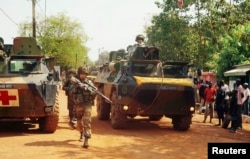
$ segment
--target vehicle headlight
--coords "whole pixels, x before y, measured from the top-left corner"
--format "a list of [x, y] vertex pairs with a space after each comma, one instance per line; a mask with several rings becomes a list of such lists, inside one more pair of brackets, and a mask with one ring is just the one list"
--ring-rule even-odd
[[192, 112], [196, 109], [192, 106], [190, 108], [191, 113]]
[[130, 108], [129, 107], [128, 105], [124, 105], [123, 108], [124, 111], [126, 111]]

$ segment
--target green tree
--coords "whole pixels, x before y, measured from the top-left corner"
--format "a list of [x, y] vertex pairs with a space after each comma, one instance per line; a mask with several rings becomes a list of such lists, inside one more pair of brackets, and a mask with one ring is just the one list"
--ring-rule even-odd
[[[250, 17], [250, 1], [242, 0], [232, 0], [228, 1], [224, 0], [213, 0], [209, 1], [205, 0], [185, 0], [183, 8], [179, 8], [176, 3], [176, 1], [168, 0], [163, 0], [162, 3], [156, 2], [157, 6], [162, 9], [162, 12], [152, 18], [152, 26], [147, 27], [146, 32], [149, 39], [149, 43], [160, 47], [161, 53], [161, 59], [166, 60], [183, 60], [191, 62], [198, 68], [205, 70], [212, 70], [218, 73], [218, 77], [223, 77], [223, 71], [226, 71], [232, 68], [232, 65], [249, 62], [247, 61], [249, 51], [247, 50], [249, 42], [249, 37], [241, 31], [242, 25], [246, 28], [245, 24], [249, 23]], [[240, 39], [235, 32], [243, 34]], [[226, 55], [225, 59], [228, 59], [228, 61], [221, 59], [222, 55]], [[232, 40], [229, 44], [229, 36]]]
[[148, 43], [151, 45], [155, 45], [160, 48], [161, 52], [160, 53], [160, 57], [163, 61], [167, 60], [190, 61], [194, 60], [195, 53], [198, 51], [193, 48], [196, 48], [195, 41], [197, 41], [192, 31], [189, 26], [189, 16], [183, 15], [182, 17], [182, 11], [177, 5], [177, 1], [164, 0], [162, 4], [157, 3], [158, 7], [164, 10], [159, 15], [153, 16], [152, 21], [153, 25], [147, 28], [146, 31], [148, 39]]
[[[206, 59], [203, 63], [202, 67], [206, 69], [213, 70], [217, 72], [218, 78], [223, 76], [222, 70], [227, 71], [221, 68], [225, 67], [222, 62], [217, 60], [221, 55], [221, 50], [228, 49], [228, 54], [236, 52], [229, 48], [232, 46], [228, 45], [226, 49], [221, 42], [226, 40], [228, 34], [231, 35], [231, 31], [235, 29], [239, 25], [244, 24], [249, 21], [248, 13], [246, 11], [249, 6], [249, 2], [242, 0], [231, 0], [230, 2], [225, 0], [211, 0], [201, 4], [205, 14], [197, 19], [201, 19], [195, 24], [197, 29], [199, 30], [200, 41], [199, 44], [200, 55], [206, 55], [201, 57], [203, 57]], [[236, 62], [236, 60], [230, 64], [228, 63], [228, 69], [231, 69], [230, 65]], [[205, 44], [206, 45], [202, 45], [202, 43]]]
[[[88, 39], [87, 35], [85, 33], [83, 28], [79, 22], [72, 20], [67, 16], [63, 13], [59, 13], [55, 16], [48, 17], [46, 20], [37, 20], [36, 31], [37, 29], [37, 40], [39, 45], [41, 46], [42, 50], [46, 56], [55, 57], [58, 64], [63, 67], [73, 67], [73, 68], [87, 64], [88, 60], [87, 52], [88, 54], [88, 49], [85, 45]], [[30, 27], [26, 30], [22, 27], [20, 29], [21, 34], [26, 34], [30, 35], [31, 30]], [[19, 25], [21, 26], [30, 26], [29, 22]]]
[[221, 47], [221, 50], [218, 57], [218, 65], [219, 63], [217, 70], [218, 70], [217, 74], [220, 78], [224, 78], [223, 73], [228, 70], [233, 69], [234, 65], [243, 64], [249, 64], [250, 62], [250, 24], [248, 23], [247, 23], [243, 25], [239, 25], [234, 29], [233, 29], [228, 33], [223, 38], [220, 43]]

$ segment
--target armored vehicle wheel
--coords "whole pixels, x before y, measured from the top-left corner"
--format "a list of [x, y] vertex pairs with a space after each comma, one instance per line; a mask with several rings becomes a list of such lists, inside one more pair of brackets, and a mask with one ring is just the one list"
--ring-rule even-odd
[[[97, 109], [97, 116], [99, 120], [108, 120], [110, 117], [110, 104], [106, 102], [105, 103], [105, 99], [99, 95], [97, 95], [96, 101], [97, 101], [96, 105]], [[101, 91], [99, 92], [103, 93], [103, 88], [102, 88], [98, 90]]]
[[190, 127], [191, 122], [192, 118], [192, 115], [187, 115], [185, 116], [176, 116], [172, 118], [172, 121], [174, 129], [184, 131], [188, 130]]
[[58, 95], [56, 95], [56, 97], [54, 107], [54, 111], [51, 115], [40, 118], [39, 117], [38, 123], [39, 121], [39, 126], [40, 130], [46, 133], [54, 133], [56, 131], [59, 119], [59, 110]]
[[112, 94], [112, 98], [111, 111], [111, 124], [114, 129], [121, 129], [126, 127], [127, 120], [128, 120], [126, 115], [121, 113], [120, 111], [121, 105], [119, 104], [117, 104], [117, 93], [115, 90]]
[[149, 118], [150, 121], [158, 121], [164, 116], [162, 115], [150, 115]]

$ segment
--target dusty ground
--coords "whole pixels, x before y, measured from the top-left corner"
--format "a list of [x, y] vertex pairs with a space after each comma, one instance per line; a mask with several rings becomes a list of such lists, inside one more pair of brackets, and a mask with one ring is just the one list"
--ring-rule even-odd
[[214, 124], [206, 123], [202, 123], [203, 116], [198, 114], [194, 114], [193, 123], [187, 132], [181, 132], [173, 130], [170, 119], [164, 118], [158, 122], [149, 122], [145, 119], [141, 119], [137, 121], [129, 121], [129, 127], [125, 130], [114, 130], [108, 121], [97, 121], [95, 107], [93, 107], [93, 136], [90, 142], [90, 147], [86, 149], [81, 148], [82, 143], [78, 141], [79, 133], [75, 130], [71, 130], [68, 125], [67, 111], [66, 106], [66, 99], [63, 92], [60, 92], [60, 119], [57, 131], [53, 134], [43, 134], [37, 130], [37, 125], [21, 124], [12, 124], [0, 123], [0, 159], [30, 159], [34, 158], [39, 159], [83, 159], [87, 158], [96, 159], [123, 159], [127, 158], [136, 159], [161, 159], [170, 158], [187, 159], [192, 158], [207, 159], [207, 144], [210, 142], [250, 142], [250, 124], [243, 124], [243, 130], [235, 134], [228, 132], [228, 130], [215, 126], [217, 119], [212, 120]]

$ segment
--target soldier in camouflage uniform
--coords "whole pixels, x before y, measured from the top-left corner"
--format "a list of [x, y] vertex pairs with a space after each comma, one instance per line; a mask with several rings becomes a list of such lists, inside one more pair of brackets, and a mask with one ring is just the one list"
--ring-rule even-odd
[[80, 141], [84, 141], [83, 147], [87, 149], [89, 145], [87, 140], [91, 138], [92, 131], [91, 133], [91, 110], [95, 96], [96, 95], [95, 92], [88, 90], [89, 85], [84, 84], [84, 81], [86, 81], [90, 84], [93, 85], [93, 83], [89, 80], [86, 78], [88, 74], [87, 70], [85, 68], [81, 67], [78, 68], [78, 69], [76, 78], [82, 83], [80, 84], [73, 78], [70, 80], [73, 82], [74, 88], [72, 91], [73, 95], [73, 99], [76, 107], [77, 125], [77, 128], [80, 132]]
[[4, 55], [5, 57], [4, 48], [4, 41], [2, 37], [0, 37], [0, 61], [4, 61]]
[[145, 47], [145, 42], [144, 44], [145, 37], [141, 34], [140, 34], [136, 36], [135, 41], [137, 42], [137, 46], [144, 47]]
[[72, 94], [70, 94], [73, 85], [71, 85], [71, 80], [70, 80], [72, 76], [76, 76], [76, 72], [75, 69], [70, 69], [68, 72], [67, 78], [63, 86], [63, 90], [64, 90], [67, 97], [67, 106], [69, 113], [69, 124], [74, 130], [76, 123], [76, 116], [74, 102], [72, 96]]
[[1, 36], [0, 39], [0, 50], [4, 50], [4, 40]]

